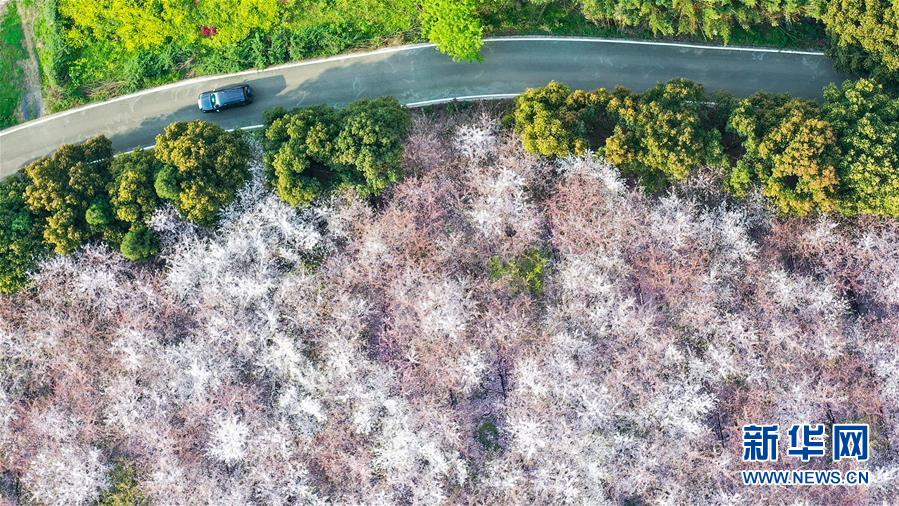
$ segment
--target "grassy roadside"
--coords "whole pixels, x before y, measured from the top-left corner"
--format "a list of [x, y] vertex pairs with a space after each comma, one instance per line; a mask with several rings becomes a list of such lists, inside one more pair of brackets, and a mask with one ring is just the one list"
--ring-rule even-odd
[[10, 2], [0, 20], [0, 76], [2, 76], [2, 86], [0, 86], [0, 128], [5, 128], [17, 124], [19, 120], [16, 113], [24, 92], [24, 72], [19, 62], [27, 58], [27, 53], [24, 43], [24, 33], [18, 12], [16, 2]]
[[[632, 28], [622, 28], [611, 24], [607, 25], [594, 23], [576, 11], [561, 4], [536, 5], [529, 2], [519, 9], [505, 12], [500, 16], [496, 13], [486, 12], [482, 16], [486, 34], [494, 36], [513, 35], [549, 35], [644, 39], [649, 40], [666, 40], [725, 45], [724, 38], [711, 39], [698, 35], [668, 37], [657, 34], [648, 29]], [[748, 28], [734, 27], [726, 45], [753, 46], [798, 49], [823, 49], [825, 45], [825, 30], [822, 23], [809, 19], [805, 19], [788, 25], [776, 27], [761, 25]]]

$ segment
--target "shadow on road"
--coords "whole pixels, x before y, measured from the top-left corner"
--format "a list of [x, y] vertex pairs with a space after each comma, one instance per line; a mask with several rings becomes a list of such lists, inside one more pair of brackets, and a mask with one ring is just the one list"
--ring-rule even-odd
[[227, 129], [262, 123], [263, 113], [273, 106], [267, 105], [271, 98], [280, 95], [286, 88], [286, 80], [282, 75], [255, 78], [251, 77], [239, 80], [225, 79], [212, 83], [206, 83], [196, 90], [197, 95], [202, 91], [227, 87], [239, 84], [248, 84], [253, 88], [255, 97], [254, 103], [246, 106], [215, 113], [201, 113], [195, 103], [178, 109], [169, 113], [145, 118], [141, 121], [140, 126], [131, 132], [113, 135], [110, 138], [116, 150], [125, 151], [154, 144], [156, 136], [162, 133], [168, 125], [175, 122], [201, 120], [215, 123]]

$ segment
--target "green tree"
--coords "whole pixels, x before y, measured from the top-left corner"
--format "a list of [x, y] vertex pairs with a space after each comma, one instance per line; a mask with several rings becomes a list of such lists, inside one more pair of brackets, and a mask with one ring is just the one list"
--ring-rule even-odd
[[602, 122], [598, 119], [606, 116], [605, 107], [611, 97], [604, 89], [593, 92], [574, 91], [566, 85], [553, 81], [544, 87], [528, 89], [516, 99], [516, 105], [513, 114], [515, 132], [519, 135], [526, 150], [532, 153], [548, 156], [566, 156], [574, 153], [581, 154], [590, 147], [589, 133], [591, 124]]
[[114, 209], [116, 218], [129, 224], [146, 222], [160, 204], [160, 200], [154, 188], [155, 179], [162, 166], [155, 156], [152, 151], [139, 151], [118, 155], [111, 164], [111, 171], [113, 179], [109, 187], [110, 201]]
[[899, 72], [899, 2], [892, 0], [832, 0], [825, 3], [821, 18], [842, 52], [841, 59], [865, 60], [864, 56], [848, 57], [845, 53], [858, 53], [858, 48], [862, 49], [873, 57], [874, 61], [864, 62], [860, 65], [870, 68], [883, 64], [889, 72], [895, 73]]
[[110, 141], [100, 135], [80, 145], [63, 145], [52, 155], [31, 164], [24, 169], [29, 182], [25, 194], [25, 201], [34, 214], [46, 219], [44, 238], [59, 253], [70, 253], [95, 234], [113, 230], [111, 217], [107, 214], [108, 208], [106, 188], [111, 178], [109, 168], [112, 150]]
[[450, 56], [457, 61], [482, 61], [481, 49], [483, 45], [483, 29], [480, 18], [477, 12], [477, 0], [425, 0], [422, 5], [421, 20], [423, 34], [433, 43], [437, 45], [438, 50]]
[[581, 10], [585, 17], [595, 22], [603, 24], [614, 23], [620, 26], [647, 28], [658, 34], [672, 36], [678, 34], [695, 35], [701, 34], [708, 38], [722, 38], [725, 42], [729, 40], [733, 28], [738, 25], [745, 28], [755, 25], [768, 24], [775, 26], [813, 14], [817, 8], [818, 0], [795, 0], [788, 2], [751, 2], [743, 0], [709, 0], [660, 2], [652, 0], [580, 0]]
[[28, 183], [24, 176], [16, 174], [0, 182], [0, 293], [14, 293], [29, 283], [29, 273], [33, 270], [38, 259], [44, 255], [47, 249], [42, 240], [43, 220], [33, 214], [25, 202], [24, 195]]
[[870, 80], [862, 79], [854, 82], [848, 81], [840, 87], [832, 85], [825, 88], [825, 118], [834, 128], [842, 156], [837, 164], [840, 183], [840, 211], [852, 214], [860, 213], [897, 217], [899, 213], [899, 100], [884, 93], [882, 86]]
[[551, 252], [540, 249], [532, 249], [519, 258], [505, 262], [498, 256], [491, 257], [489, 267], [489, 274], [492, 281], [508, 277], [512, 286], [516, 291], [528, 291], [537, 296], [542, 296], [544, 291], [544, 279], [551, 261]]
[[298, 109], [290, 113], [285, 112], [274, 117], [265, 131], [265, 156], [266, 166], [270, 168], [274, 186], [281, 199], [294, 206], [307, 205], [338, 181], [340, 176], [334, 169], [334, 142], [339, 132], [339, 116], [336, 110], [328, 106], [317, 106]]
[[155, 180], [162, 167], [152, 151], [134, 151], [135, 152], [120, 155], [112, 162], [111, 169], [113, 179], [109, 187], [110, 202], [117, 219], [128, 224], [128, 231], [123, 235], [120, 246], [121, 254], [132, 260], [143, 260], [159, 254], [159, 241], [155, 233], [147, 227], [147, 222], [161, 202], [155, 188]]
[[98, 506], [145, 506], [150, 503], [146, 498], [141, 490], [135, 477], [135, 471], [133, 467], [126, 462], [120, 462], [115, 465], [110, 476], [112, 483], [111, 487], [106, 490], [100, 498], [98, 502]]
[[375, 99], [367, 99], [357, 100], [341, 111], [341, 129], [335, 141], [334, 161], [338, 164], [353, 167], [358, 181], [356, 185], [364, 195], [379, 195], [390, 185], [400, 180], [402, 176], [401, 162], [404, 145], [411, 123], [408, 111], [393, 97], [382, 97]]
[[226, 131], [210, 122], [197, 121], [172, 123], [157, 137], [155, 152], [157, 159], [171, 167], [158, 172], [154, 186], [161, 198], [172, 200], [176, 208], [189, 220], [204, 226], [214, 223], [221, 208], [231, 203], [239, 190], [249, 178], [248, 164], [250, 155], [249, 148], [240, 133]]
[[127, 258], [131, 260], [138, 261], [145, 260], [154, 257], [159, 254], [160, 248], [158, 237], [154, 231], [150, 229], [145, 225], [138, 223], [131, 225], [127, 233], [125, 233], [121, 242], [120, 249], [121, 253]]
[[618, 124], [604, 146], [604, 157], [623, 170], [640, 176], [645, 186], [653, 190], [659, 189], [669, 181], [683, 180], [695, 167], [726, 164], [719, 131], [707, 128], [709, 111], [703, 104], [705, 97], [704, 89], [700, 84], [680, 79], [659, 85], [638, 96], [618, 92], [610, 101], [608, 106], [611, 113], [618, 118]]
[[360, 99], [339, 111], [327, 106], [300, 108], [290, 112], [275, 110], [266, 115], [265, 158], [270, 180], [282, 199], [294, 206], [306, 205], [319, 196], [340, 186], [354, 186], [364, 195], [378, 195], [402, 177], [401, 161], [404, 143], [411, 123], [408, 112], [395, 98]]
[[729, 128], [743, 139], [743, 146], [746, 152], [729, 176], [729, 188], [738, 196], [745, 195], [751, 186], [759, 186], [765, 196], [771, 199], [782, 213], [805, 215], [815, 211], [827, 212], [836, 206], [836, 192], [839, 182], [835, 166], [838, 155], [833, 127], [823, 118], [823, 112], [815, 103], [779, 95], [760, 93], [741, 101], [731, 116]]

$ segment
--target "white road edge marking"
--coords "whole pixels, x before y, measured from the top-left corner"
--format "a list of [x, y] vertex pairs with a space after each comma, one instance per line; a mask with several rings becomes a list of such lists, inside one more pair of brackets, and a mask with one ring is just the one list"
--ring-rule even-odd
[[[229, 74], [220, 74], [183, 80], [121, 96], [105, 101], [86, 105], [44, 117], [0, 131], [0, 138], [13, 132], [64, 116], [81, 112], [111, 103], [130, 99], [163, 90], [226, 78], [234, 78], [331, 62], [342, 61], [370, 56], [435, 47], [435, 44], [423, 43], [377, 49], [376, 50], [301, 61], [283, 64], [262, 69], [255, 69]], [[541, 36], [514, 36], [506, 37], [485, 38], [484, 42], [514, 42], [537, 41], [582, 42], [657, 46], [678, 47], [694, 49], [795, 54], [814, 56], [825, 56], [823, 52], [788, 50], [782, 50], [771, 48], [756, 48], [737, 46], [721, 46], [653, 41], [645, 41], [622, 39], [578, 37]]]

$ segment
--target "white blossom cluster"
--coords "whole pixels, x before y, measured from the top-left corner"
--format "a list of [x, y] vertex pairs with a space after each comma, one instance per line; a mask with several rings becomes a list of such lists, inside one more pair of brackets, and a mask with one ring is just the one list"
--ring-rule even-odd
[[[131, 465], [140, 495], [156, 504], [891, 504], [899, 490], [899, 252], [899, 225], [883, 220], [777, 219], [761, 206], [734, 202], [695, 178], [663, 195], [649, 197], [594, 153], [552, 162], [531, 157], [491, 114], [476, 112], [469, 118], [418, 115], [406, 150], [407, 175], [377, 208], [347, 193], [301, 211], [289, 207], [264, 188], [261, 169], [212, 231], [183, 223], [172, 209], [161, 209], [152, 222], [164, 245], [159, 262], [133, 265], [105, 247], [93, 245], [43, 264], [30, 290], [0, 299], [0, 504], [93, 504], [111, 491], [119, 463]], [[740, 425], [752, 423], [831, 423], [843, 421], [869, 422], [876, 442], [869, 463], [838, 465], [870, 469], [876, 481], [869, 487], [745, 487], [740, 484]], [[535, 250], [547, 260], [539, 289], [497, 271], [496, 265], [522, 265]]]

